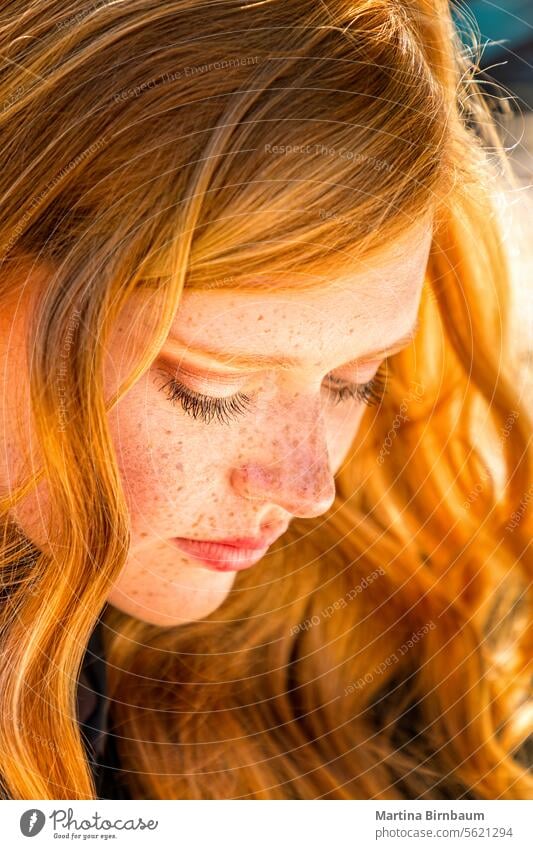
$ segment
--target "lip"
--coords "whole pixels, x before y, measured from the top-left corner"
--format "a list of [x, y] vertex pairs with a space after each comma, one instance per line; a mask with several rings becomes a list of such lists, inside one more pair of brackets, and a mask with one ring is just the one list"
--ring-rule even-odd
[[239, 537], [222, 540], [196, 540], [180, 537], [171, 539], [173, 543], [183, 552], [197, 560], [212, 570], [220, 572], [239, 571], [249, 568], [262, 558], [270, 546], [281, 534], [277, 533], [275, 537]]
[[269, 546], [279, 535], [278, 533], [274, 536], [264, 536], [260, 538], [256, 537], [236, 537], [219, 540], [211, 540], [212, 543], [241, 549], [252, 550], [262, 550], [269, 547]]

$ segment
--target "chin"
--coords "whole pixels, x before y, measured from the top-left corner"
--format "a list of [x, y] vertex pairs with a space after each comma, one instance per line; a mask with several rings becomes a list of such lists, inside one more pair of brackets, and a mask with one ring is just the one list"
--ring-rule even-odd
[[210, 586], [188, 590], [184, 586], [173, 594], [168, 592], [160, 594], [156, 592], [144, 593], [144, 598], [139, 601], [143, 593], [137, 589], [134, 595], [125, 589], [115, 586], [109, 595], [107, 601], [122, 612], [149, 624], [161, 627], [173, 627], [203, 620], [218, 609], [229, 595], [235, 578], [235, 573], [228, 574], [224, 573], [214, 582], [211, 576]]

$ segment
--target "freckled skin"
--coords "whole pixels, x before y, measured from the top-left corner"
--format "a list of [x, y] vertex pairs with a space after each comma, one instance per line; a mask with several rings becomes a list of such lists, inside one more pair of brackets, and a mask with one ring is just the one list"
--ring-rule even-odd
[[[431, 239], [431, 225], [424, 221], [369, 266], [354, 269], [351, 277], [336, 280], [321, 292], [294, 292], [284, 294], [222, 290], [185, 291], [172, 330], [188, 347], [183, 362], [169, 356], [166, 342], [150, 368], [109, 413], [110, 427], [130, 515], [132, 543], [124, 569], [108, 595], [110, 603], [143, 620], [167, 627], [200, 619], [215, 611], [230, 592], [236, 572], [215, 573], [179, 551], [171, 541], [173, 537], [208, 539], [258, 535], [267, 528], [283, 531], [294, 516], [309, 517], [323, 514], [335, 498], [334, 476], [350, 449], [366, 406], [355, 399], [334, 403], [324, 381], [330, 373], [348, 382], [366, 383], [381, 365], [379, 359], [344, 374], [343, 366], [368, 351], [391, 343], [411, 329], [417, 314]], [[206, 374], [189, 388], [207, 395], [228, 397], [242, 391], [253, 399], [245, 414], [233, 418], [230, 424], [196, 420], [166, 396], [158, 370], [163, 368], [187, 384], [179, 369], [203, 346], [242, 353], [301, 358], [301, 364], [284, 371], [272, 367], [226, 380], [228, 372], [217, 371], [216, 381]], [[19, 317], [12, 316], [0, 325], [2, 375], [7, 375], [2, 394], [2, 432], [7, 435], [0, 462], [0, 481], [3, 493], [21, 468], [21, 447], [8, 398], [12, 399], [24, 352], [5, 343]], [[132, 362], [123, 351], [139, 323], [134, 320], [138, 306], [133, 300], [120, 317], [109, 348], [106, 366], [106, 391], [112, 391], [130, 370]], [[41, 487], [18, 508], [16, 518], [32, 539], [44, 539], [39, 517], [46, 509], [46, 489]], [[21, 438], [26, 446], [30, 435], [29, 422]], [[260, 579], [261, 562], [254, 566]], [[11, 338], [21, 338], [21, 328]]]

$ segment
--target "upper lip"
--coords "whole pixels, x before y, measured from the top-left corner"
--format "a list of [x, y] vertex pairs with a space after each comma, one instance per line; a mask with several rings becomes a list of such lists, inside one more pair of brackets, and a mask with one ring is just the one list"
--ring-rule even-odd
[[223, 539], [196, 540], [196, 541], [209, 542], [216, 544], [225, 545], [237, 548], [252, 550], [259, 550], [268, 548], [285, 530], [279, 530], [275, 533], [264, 534], [259, 537], [235, 537]]

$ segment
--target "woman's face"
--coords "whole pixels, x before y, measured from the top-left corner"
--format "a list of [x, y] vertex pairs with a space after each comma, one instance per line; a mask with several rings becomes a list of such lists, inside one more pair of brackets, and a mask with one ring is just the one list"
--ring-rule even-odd
[[[284, 294], [220, 290], [185, 291], [169, 337], [149, 369], [108, 414], [130, 516], [131, 544], [125, 567], [109, 592], [108, 601], [128, 614], [154, 624], [171, 626], [203, 618], [217, 609], [229, 593], [239, 568], [256, 568], [260, 581], [261, 559], [272, 542], [284, 532], [293, 517], [316, 517], [328, 510], [335, 496], [334, 476], [349, 451], [366, 407], [356, 386], [366, 384], [375, 376], [388, 348], [391, 354], [410, 343], [406, 338], [415, 325], [431, 239], [431, 226], [418, 224], [402, 241], [387, 247], [377, 261], [331, 283], [327, 290]], [[137, 327], [133, 301], [119, 318], [108, 352], [105, 389], [113, 390], [133, 365], [126, 355]], [[39, 490], [40, 505], [33, 494], [16, 510], [16, 518], [31, 539], [43, 539], [37, 517], [44, 515], [43, 490]], [[12, 344], [2, 352], [10, 364], [4, 374], [4, 427], [10, 418], [5, 409], [21, 352]], [[4, 459], [3, 480], [12, 480], [18, 457], [15, 433], [10, 434]]]

